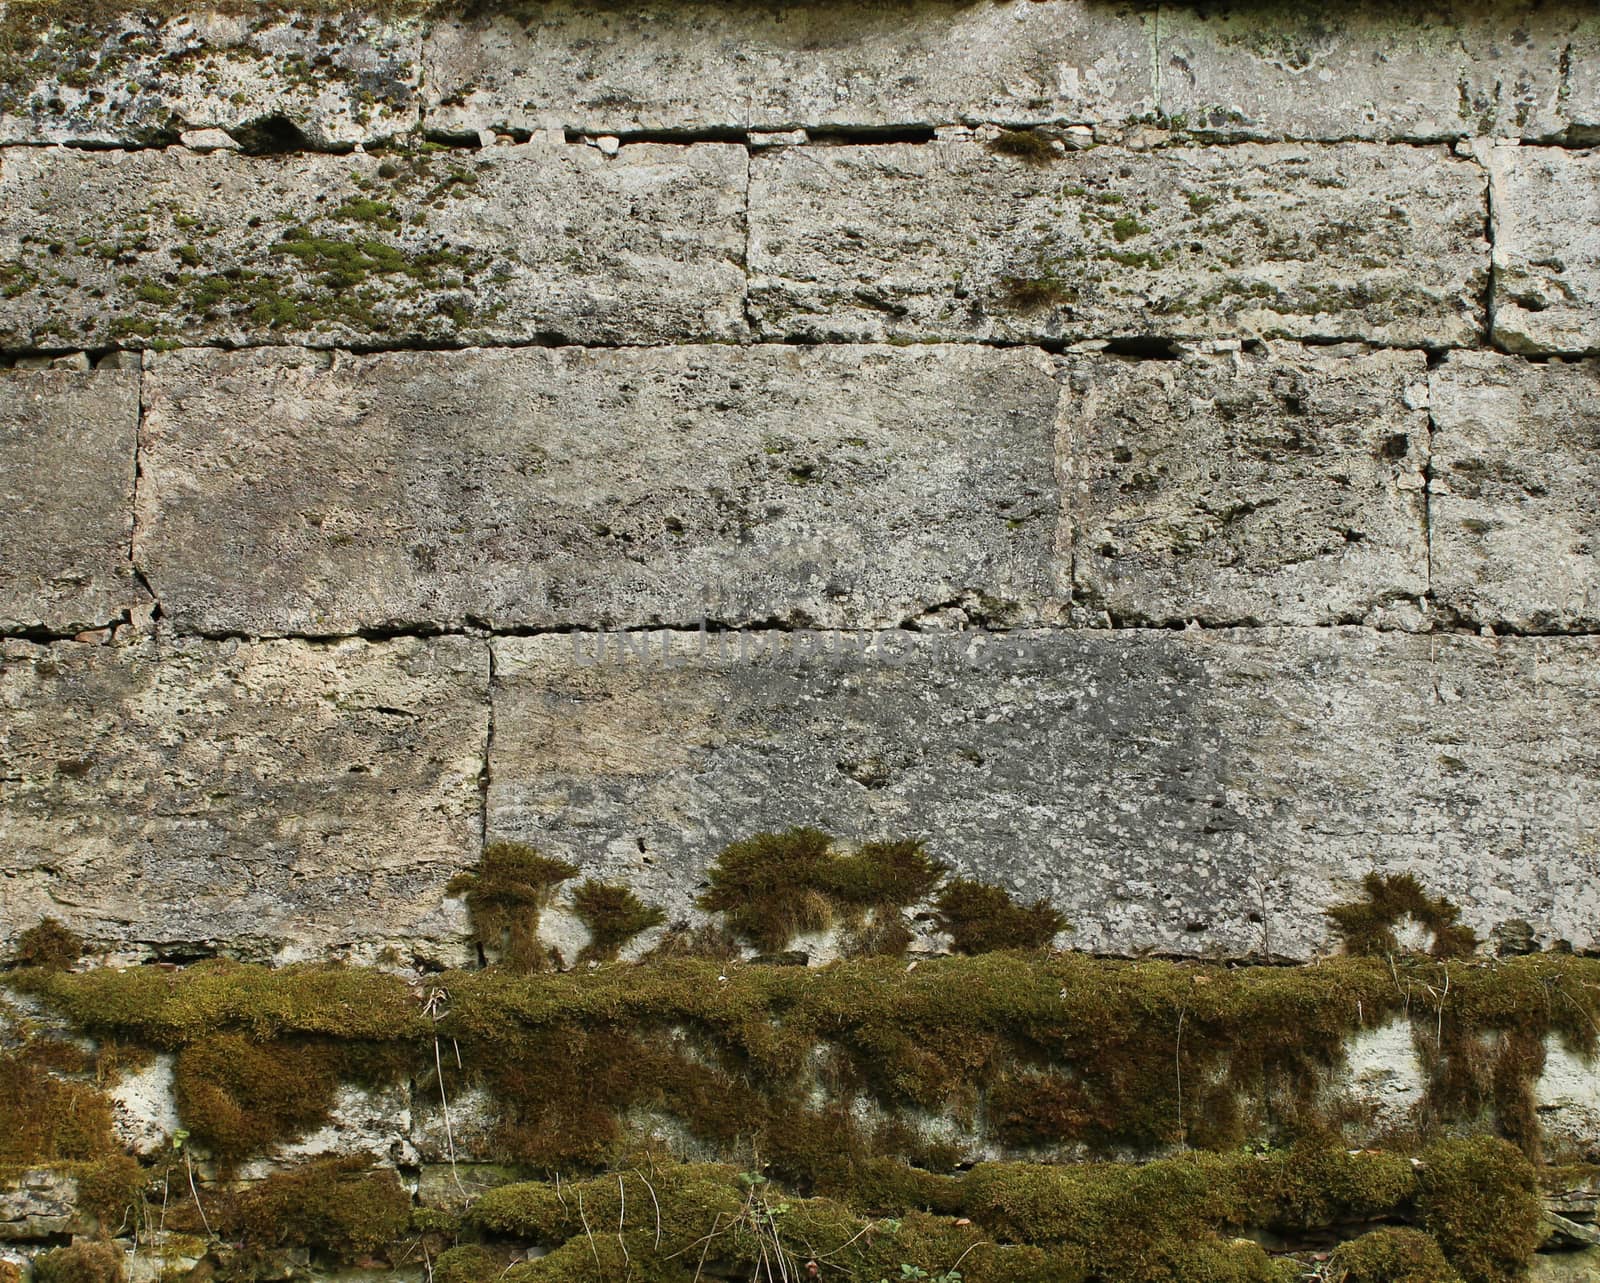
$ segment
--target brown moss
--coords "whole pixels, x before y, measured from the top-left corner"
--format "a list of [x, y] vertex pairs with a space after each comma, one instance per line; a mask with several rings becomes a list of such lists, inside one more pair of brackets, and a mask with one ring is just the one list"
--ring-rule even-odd
[[1459, 1283], [1459, 1275], [1452, 1269], [1432, 1236], [1418, 1230], [1398, 1227], [1384, 1227], [1338, 1245], [1330, 1255], [1323, 1276], [1327, 1283]]
[[1458, 923], [1459, 908], [1443, 898], [1429, 896], [1412, 874], [1382, 875], [1372, 871], [1363, 880], [1364, 899], [1327, 910], [1350, 955], [1386, 956], [1401, 952], [1394, 928], [1409, 918], [1431, 933], [1430, 953], [1437, 958], [1469, 957], [1478, 945], [1474, 931]]
[[700, 908], [723, 913], [729, 927], [765, 953], [782, 951], [795, 935], [825, 929], [833, 920], [833, 909], [825, 890], [828, 870], [833, 858], [831, 837], [813, 828], [794, 828], [781, 833], [761, 833], [731, 844], [722, 851], [707, 872], [708, 887], [699, 898]]
[[951, 934], [954, 950], [963, 953], [981, 953], [995, 950], [1037, 948], [1048, 945], [1055, 935], [1067, 927], [1065, 920], [1047, 901], [1041, 900], [1029, 906], [1019, 905], [1002, 889], [967, 879], [959, 879], [942, 888], [937, 900], [937, 920], [939, 928]]
[[449, 893], [465, 895], [477, 940], [513, 971], [532, 972], [560, 962], [537, 938], [540, 915], [548, 907], [557, 886], [577, 874], [577, 867], [563, 860], [544, 856], [522, 843], [499, 841], [487, 844], [476, 869], [456, 876], [448, 885]]
[[360, 1156], [344, 1156], [310, 1162], [292, 1172], [273, 1174], [217, 1207], [215, 1223], [221, 1231], [249, 1247], [263, 1249], [301, 1247], [324, 1252], [341, 1261], [351, 1261], [383, 1249], [403, 1238], [410, 1225], [411, 1199], [392, 1170], [372, 1168], [370, 1159]]
[[118, 1236], [140, 1225], [140, 1211], [147, 1182], [146, 1173], [137, 1161], [125, 1154], [114, 1154], [102, 1160], [88, 1164], [77, 1173], [77, 1203], [80, 1209], [94, 1216], [105, 1233]]
[[577, 957], [580, 962], [614, 960], [624, 945], [635, 936], [661, 923], [665, 915], [659, 907], [643, 903], [627, 888], [590, 879], [572, 891], [572, 910], [589, 931], [591, 939]]
[[81, 936], [66, 927], [56, 919], [47, 918], [19, 936], [13, 960], [16, 966], [63, 969], [73, 966], [80, 960], [84, 951], [84, 942]]
[[1532, 1165], [1518, 1149], [1504, 1140], [1486, 1136], [1441, 1141], [1424, 1152], [1418, 1182], [1417, 1209], [1422, 1226], [1437, 1240], [1446, 1258], [1467, 1283], [1498, 1283], [1523, 1276], [1541, 1240], [1542, 1209]]
[[43, 1039], [0, 1055], [0, 1163], [23, 1163], [94, 1159], [115, 1151], [110, 1101], [90, 1083], [62, 1079], [53, 1072], [64, 1068], [83, 1073], [87, 1068], [82, 1053], [68, 1045]]
[[123, 1283], [126, 1277], [124, 1252], [112, 1242], [92, 1241], [78, 1243], [42, 1253], [34, 1259], [33, 1268], [34, 1283]]
[[194, 1139], [225, 1161], [236, 1161], [319, 1125], [328, 1115], [340, 1080], [341, 1058], [334, 1044], [300, 1039], [290, 1042], [259, 1042], [238, 1034], [226, 1033], [209, 1036], [183, 1049], [175, 1059], [174, 1082], [178, 1112]]
[[431, 1277], [434, 1283], [494, 1283], [505, 1272], [507, 1264], [502, 1256], [479, 1244], [462, 1244], [444, 1251], [432, 1263]]
[[991, 151], [1015, 157], [1027, 163], [1037, 165], [1047, 165], [1062, 157], [1053, 138], [1045, 133], [1033, 130], [1014, 130], [1002, 129], [987, 145]]

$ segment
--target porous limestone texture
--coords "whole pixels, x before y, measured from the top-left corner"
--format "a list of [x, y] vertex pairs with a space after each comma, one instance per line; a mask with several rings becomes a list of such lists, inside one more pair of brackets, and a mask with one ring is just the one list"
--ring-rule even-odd
[[559, 127], [605, 135], [637, 130], [845, 128], [939, 125], [973, 121], [1097, 123], [1153, 115], [1156, 16], [1151, 8], [1113, 1], [1041, 0], [1026, 4], [952, 4], [915, 0], [847, 6], [798, 3], [735, 5], [709, 0], [602, 1], [556, 0], [537, 9], [450, 15], [431, 28], [425, 41], [426, 127], [443, 134]]
[[1600, 801], [1600, 752], [1589, 729], [1600, 710], [1597, 639], [1503, 640], [1342, 629], [1134, 630], [984, 634], [638, 635], [497, 639], [488, 833], [532, 841], [687, 917], [704, 869], [724, 843], [758, 830], [813, 823], [851, 841], [919, 832], [956, 870], [1059, 905], [1076, 927], [1065, 940], [1089, 951], [1305, 957], [1330, 943], [1326, 907], [1349, 899], [1366, 870], [1411, 871], [1464, 907], [1464, 920], [1484, 933], [1504, 918], [1528, 917], [1542, 941], [1594, 947], [1600, 844], [1592, 818]]
[[132, 152], [11, 148], [0, 158], [0, 346], [50, 348], [183, 342], [357, 344], [529, 342], [559, 335], [584, 343], [738, 338], [743, 334], [745, 150], [734, 146], [629, 146], [612, 158], [590, 147], [538, 144], [468, 152], [428, 151], [384, 155], [256, 157], [169, 149]]
[[1487, 262], [1484, 172], [1442, 148], [1275, 145], [1175, 148], [1144, 152], [1102, 146], [1044, 163], [995, 151], [975, 141], [773, 149], [750, 160], [750, 308], [760, 336], [840, 340], [1287, 337], [1433, 347], [1470, 344], [1482, 335]]
[[45, 915], [66, 919], [94, 940], [187, 957], [220, 949], [245, 958], [294, 957], [297, 945], [369, 954], [388, 942], [424, 957], [434, 941], [460, 929], [439, 910], [445, 881], [471, 860], [479, 825], [479, 791], [487, 731], [487, 655], [483, 643], [465, 638], [405, 639], [376, 643], [216, 643], [162, 639], [126, 647], [0, 642], [0, 755], [7, 781], [0, 795], [0, 847], [6, 851], [6, 904], [0, 920], [0, 951]]
[[107, 626], [145, 596], [135, 581], [130, 554], [140, 376], [137, 370], [0, 369], [0, 630], [63, 632]]
[[269, 150], [297, 147], [342, 148], [392, 137], [417, 127], [421, 23], [397, 5], [380, 14], [354, 10], [288, 13], [265, 6], [186, 10], [166, 15], [122, 9], [92, 24], [52, 20], [48, 7], [19, 0], [0, 6], [0, 144], [144, 145], [174, 141], [181, 132], [222, 129], [249, 146]]
[[1430, 502], [1433, 593], [1440, 605], [1468, 621], [1524, 631], [1552, 632], [1600, 630], [1600, 445], [1600, 367], [1593, 363], [1538, 363], [1487, 352], [1455, 352], [1430, 376], [1434, 450]]
[[1494, 284], [1492, 321], [1494, 343], [1508, 351], [1524, 353], [1583, 353], [1600, 351], [1600, 184], [1600, 154], [1551, 148], [1496, 146], [1486, 150], [1492, 190]]
[[831, 627], [892, 626], [934, 610], [1000, 624], [1040, 621], [1052, 607], [1059, 498], [1053, 462], [1057, 389], [1052, 358], [1034, 349], [684, 346], [606, 350], [569, 348], [355, 355], [297, 350], [189, 351], [149, 357], [136, 556], [175, 625], [185, 631], [326, 634], [408, 626], [581, 627], [782, 621]]
[[1159, 17], [1158, 94], [1163, 117], [1192, 132], [1215, 138], [1374, 139], [1428, 141], [1481, 135], [1532, 139], [1585, 138], [1598, 122], [1594, 61], [1600, 46], [1600, 22], [1587, 6], [1542, 4], [1537, 0], [1468, 0], [1403, 8], [1380, 0], [1354, 0], [1333, 7], [1278, 0], [1269, 3], [1163, 4]]
[[1078, 357], [1068, 361], [1062, 421], [1076, 599], [1083, 611], [1133, 623], [1359, 622], [1402, 601], [1413, 603], [1429, 589], [1425, 486], [1429, 433], [1425, 360], [1421, 353], [1310, 348], [1280, 343], [1269, 353], [1228, 352], [1173, 361]]

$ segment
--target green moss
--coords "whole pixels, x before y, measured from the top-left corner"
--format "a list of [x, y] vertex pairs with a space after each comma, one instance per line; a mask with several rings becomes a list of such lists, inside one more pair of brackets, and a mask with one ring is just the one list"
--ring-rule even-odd
[[1111, 225], [1111, 231], [1114, 238], [1119, 244], [1123, 243], [1137, 236], [1147, 233], [1149, 228], [1140, 223], [1136, 217], [1130, 216], [1122, 216], [1113, 221]]
[[433, 1283], [494, 1283], [506, 1271], [506, 1262], [502, 1256], [479, 1244], [462, 1244], [444, 1251], [433, 1261], [431, 1275]]
[[728, 927], [768, 954], [782, 950], [795, 935], [825, 929], [833, 920], [833, 910], [825, 891], [828, 870], [833, 858], [831, 837], [813, 828], [794, 828], [781, 833], [762, 833], [727, 846], [707, 871], [708, 888], [699, 898], [700, 908], [724, 914]]
[[138, 1209], [142, 1204], [147, 1178], [139, 1163], [125, 1154], [115, 1154], [88, 1164], [77, 1173], [77, 1205], [97, 1219], [103, 1231], [114, 1236], [124, 1233], [139, 1225]]
[[1041, 900], [1029, 906], [1019, 905], [1002, 889], [967, 879], [952, 881], [941, 891], [936, 902], [938, 927], [951, 935], [954, 949], [962, 953], [978, 953], [1004, 949], [1037, 948], [1048, 945], [1057, 933], [1068, 928], [1065, 920], [1047, 901]]
[[1417, 1208], [1422, 1226], [1436, 1239], [1446, 1258], [1466, 1283], [1498, 1283], [1523, 1276], [1541, 1240], [1542, 1209], [1532, 1165], [1516, 1147], [1496, 1137], [1480, 1136], [1439, 1142], [1424, 1152], [1418, 1182]]
[[328, 1116], [340, 1079], [341, 1057], [337, 1044], [307, 1040], [262, 1043], [238, 1034], [224, 1033], [210, 1036], [185, 1047], [176, 1058], [174, 1081], [178, 1112], [196, 1140], [227, 1162], [266, 1150], [272, 1144], [314, 1128]]
[[126, 1276], [123, 1250], [109, 1242], [92, 1241], [78, 1243], [42, 1253], [33, 1260], [33, 1283], [123, 1283]]
[[1435, 958], [1470, 957], [1479, 943], [1471, 929], [1458, 923], [1459, 909], [1444, 898], [1430, 897], [1412, 874], [1383, 875], [1373, 872], [1364, 877], [1364, 899], [1328, 909], [1328, 914], [1343, 939], [1347, 953], [1380, 956], [1401, 952], [1394, 928], [1408, 918], [1426, 929], [1432, 936], [1430, 952]]
[[403, 1238], [410, 1224], [411, 1199], [392, 1170], [371, 1168], [369, 1160], [358, 1155], [312, 1161], [291, 1172], [274, 1174], [241, 1192], [216, 1211], [216, 1224], [221, 1231], [253, 1248], [302, 1247], [324, 1252], [344, 1262], [379, 1251]]
[[590, 942], [579, 954], [579, 962], [615, 960], [623, 945], [635, 936], [661, 923], [665, 916], [661, 908], [641, 902], [627, 887], [602, 883], [590, 878], [572, 892], [573, 913], [584, 923], [591, 936]]
[[1330, 1283], [1459, 1283], [1459, 1277], [1446, 1260], [1436, 1241], [1426, 1233], [1410, 1228], [1386, 1227], [1338, 1245], [1329, 1257], [1324, 1277]]
[[19, 936], [12, 962], [17, 966], [56, 969], [65, 969], [77, 963], [84, 953], [83, 938], [53, 918], [46, 918]]
[[558, 885], [576, 875], [577, 867], [563, 860], [542, 856], [533, 848], [521, 843], [498, 841], [486, 845], [477, 868], [450, 880], [448, 891], [465, 895], [479, 944], [495, 952], [510, 969], [527, 973], [561, 961], [537, 939], [540, 916], [548, 906]]
[[1028, 272], [1002, 275], [999, 283], [1005, 302], [1018, 310], [1031, 311], [1073, 303], [1078, 298], [1078, 289], [1056, 270], [1046, 267], [1040, 267]]
[[0, 1164], [94, 1159], [115, 1152], [110, 1102], [89, 1083], [58, 1078], [59, 1071], [85, 1073], [90, 1067], [84, 1054], [67, 1044], [40, 1039], [0, 1054]]

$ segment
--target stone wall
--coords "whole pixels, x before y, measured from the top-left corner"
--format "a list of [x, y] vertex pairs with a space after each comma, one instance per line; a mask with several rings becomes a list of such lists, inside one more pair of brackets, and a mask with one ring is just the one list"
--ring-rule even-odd
[[1600, 292], [1592, 268], [1600, 19], [1577, 6], [1461, 2], [1417, 10], [996, 0], [875, 4], [550, 3], [515, 11], [116, 13], [88, 31], [19, 4], [6, 11], [0, 114], [0, 449], [0, 844], [6, 853], [0, 951], [46, 915], [82, 930], [106, 957], [470, 959], [465, 909], [445, 888], [493, 838], [519, 838], [633, 888], [687, 923], [711, 858], [737, 836], [811, 822], [849, 842], [919, 833], [953, 869], [1056, 904], [1073, 924], [1059, 943], [1105, 953], [1304, 960], [1332, 947], [1325, 912], [1372, 870], [1414, 873], [1479, 931], [1583, 950], [1600, 944], [1600, 765], [1587, 721], [1600, 703], [1600, 408]]

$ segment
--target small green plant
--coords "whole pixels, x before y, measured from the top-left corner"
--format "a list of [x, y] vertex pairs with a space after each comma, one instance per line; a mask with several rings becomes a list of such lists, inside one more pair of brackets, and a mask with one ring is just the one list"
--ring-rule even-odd
[[962, 1283], [962, 1275], [959, 1270], [952, 1269], [935, 1274], [931, 1274], [926, 1270], [910, 1264], [902, 1263], [898, 1274], [893, 1282], [887, 1278], [880, 1278], [879, 1283], [908, 1283], [908, 1281], [927, 1281], [927, 1283]]

